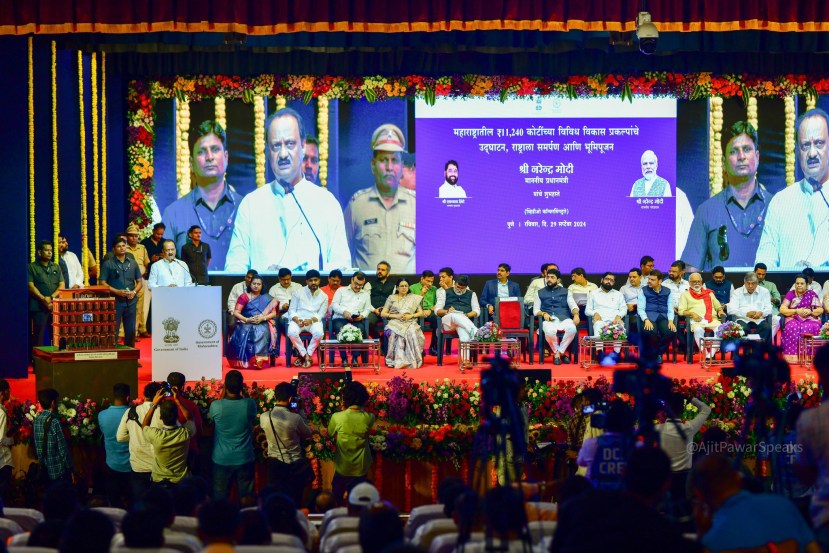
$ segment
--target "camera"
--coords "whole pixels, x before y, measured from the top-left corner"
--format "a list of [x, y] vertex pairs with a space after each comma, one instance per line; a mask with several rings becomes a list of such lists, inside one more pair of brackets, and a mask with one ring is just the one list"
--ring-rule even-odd
[[590, 423], [593, 428], [600, 429], [604, 428], [606, 412], [609, 406], [608, 402], [605, 399], [585, 406], [582, 410], [583, 414], [590, 414]]
[[642, 53], [648, 55], [652, 54], [656, 51], [659, 34], [657, 27], [651, 21], [651, 14], [643, 11], [638, 14], [636, 21], [637, 28], [636, 33], [639, 43], [639, 48]]
[[173, 395], [170, 383], [165, 381], [161, 383], [161, 387], [163, 391], [164, 389], [165, 395], [166, 397], [170, 397]]

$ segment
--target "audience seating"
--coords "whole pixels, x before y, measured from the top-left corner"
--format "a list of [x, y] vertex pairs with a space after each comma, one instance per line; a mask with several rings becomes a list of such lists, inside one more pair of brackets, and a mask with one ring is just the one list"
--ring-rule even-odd
[[99, 511], [106, 515], [112, 521], [116, 528], [116, 531], [120, 531], [121, 522], [128, 511], [120, 508], [110, 507], [94, 507], [93, 510]]
[[[57, 549], [42, 547], [32, 547], [16, 545], [7, 547], [8, 553], [58, 553]], [[160, 549], [142, 549], [141, 552], [153, 553], [157, 552], [162, 553], [176, 553], [173, 550], [167, 551]], [[114, 549], [110, 549], [111, 553], [122, 553], [121, 551], [117, 551]], [[127, 551], [140, 551], [138, 550], [124, 550], [124, 553]]]
[[12, 546], [24, 547], [28, 545], [28, 541], [30, 536], [30, 532], [21, 532], [23, 533], [16, 534], [12, 536], [7, 541], [7, 545]]
[[[430, 545], [428, 553], [452, 553], [455, 551], [459, 534], [455, 532], [440, 535], [435, 537]], [[484, 542], [485, 534], [482, 532], [472, 532], [465, 544]]]
[[0, 540], [5, 543], [12, 536], [18, 534], [23, 534], [24, 532], [23, 528], [16, 522], [12, 520], [6, 519], [0, 519]]
[[343, 547], [356, 544], [359, 545], [359, 533], [355, 531], [353, 532], [342, 532], [331, 536], [327, 536], [321, 545], [318, 553], [338, 553]]
[[358, 545], [353, 545], [347, 546], [341, 549], [340, 549], [339, 553], [362, 553], [362, 548], [361, 546], [357, 544]]
[[425, 550], [428, 550], [434, 537], [444, 534], [451, 533], [457, 533], [458, 529], [454, 521], [448, 518], [442, 518], [429, 521], [419, 527], [411, 541], [415, 545]]
[[[177, 535], [165, 532], [164, 539], [165, 539], [164, 548], [174, 550], [180, 553], [198, 553], [202, 550], [202, 545], [199, 539], [194, 536], [181, 534]], [[118, 548], [125, 547], [123, 534], [119, 532], [113, 538], [111, 544], [111, 548]]]
[[299, 549], [294, 547], [283, 545], [234, 545], [234, 551], [238, 553], [306, 553], [304, 548]]
[[348, 515], [348, 511], [347, 507], [338, 507], [329, 510], [324, 513], [320, 527], [320, 536], [326, 535], [325, 534], [328, 526], [332, 520], [339, 517], [343, 517]]
[[[140, 548], [118, 547], [110, 547], [110, 553], [178, 553], [177, 549], [167, 547], [155, 548]], [[18, 550], [18, 553], [32, 553], [31, 548], [21, 549]], [[41, 550], [45, 553], [49, 551], [58, 551], [56, 550], [51, 550], [47, 548], [34, 548], [40, 550]]]
[[296, 548], [303, 550], [305, 550], [305, 546], [302, 542], [300, 538], [292, 534], [272, 533], [271, 535], [272, 545], [284, 546]]
[[23, 530], [29, 532], [36, 526], [44, 520], [43, 513], [35, 509], [6, 507], [3, 510], [3, 518], [15, 521], [21, 526]]
[[407, 539], [411, 539], [415, 534], [418, 527], [431, 520], [442, 518], [446, 518], [443, 504], [430, 504], [412, 508], [411, 512], [407, 523], [404, 530], [404, 534]]
[[170, 530], [195, 535], [197, 535], [198, 521], [197, 517], [185, 516], [176, 516]]

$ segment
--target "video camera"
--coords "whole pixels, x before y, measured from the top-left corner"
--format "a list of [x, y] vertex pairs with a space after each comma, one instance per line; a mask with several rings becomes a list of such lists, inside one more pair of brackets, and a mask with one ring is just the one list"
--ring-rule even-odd
[[593, 428], [604, 429], [605, 423], [606, 412], [609, 406], [608, 401], [602, 400], [597, 402], [584, 406], [582, 410], [583, 414], [590, 414], [590, 423]]

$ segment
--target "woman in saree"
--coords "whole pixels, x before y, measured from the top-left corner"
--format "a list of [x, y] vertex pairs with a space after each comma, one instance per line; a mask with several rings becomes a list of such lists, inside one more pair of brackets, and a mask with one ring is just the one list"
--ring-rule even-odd
[[823, 312], [821, 301], [817, 294], [807, 286], [807, 278], [803, 275], [797, 275], [795, 282], [795, 288], [787, 293], [780, 307], [780, 314], [785, 317], [785, 324], [782, 338], [783, 352], [789, 362], [796, 361], [799, 339], [803, 334], [817, 334], [820, 329], [820, 317]]
[[270, 353], [276, 349], [276, 331], [274, 325], [268, 322], [278, 316], [279, 311], [277, 307], [278, 303], [270, 295], [262, 292], [264, 286], [262, 277], [257, 275], [253, 277], [245, 292], [240, 295], [235, 306], [234, 315], [238, 322], [227, 347], [227, 358], [231, 366], [237, 368], [262, 368]]
[[423, 350], [425, 339], [418, 320], [424, 314], [421, 306], [422, 296], [410, 293], [408, 279], [401, 277], [396, 284], [396, 293], [389, 295], [380, 315], [387, 321], [385, 325], [387, 340], [386, 365], [393, 368], [419, 368], [423, 362]]

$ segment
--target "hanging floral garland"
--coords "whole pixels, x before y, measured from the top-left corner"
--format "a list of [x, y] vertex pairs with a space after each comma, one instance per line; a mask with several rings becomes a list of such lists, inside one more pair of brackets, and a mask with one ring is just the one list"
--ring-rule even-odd
[[758, 112], [757, 101], [756, 97], [753, 96], [748, 99], [747, 108], [747, 117], [746, 115], [747, 122], [751, 124], [755, 129], [755, 130], [759, 130]]
[[190, 192], [191, 187], [190, 174], [191, 176], [189, 144], [190, 108], [189, 101], [185, 98], [177, 101], [177, 142], [178, 146], [177, 163], [177, 173], [178, 195], [179, 198]]
[[[108, 234], [107, 231], [107, 165], [106, 102], [106, 52], [101, 52], [101, 142], [101, 204], [102, 210], [101, 221], [102, 251], [97, 253], [99, 261], [102, 259], [101, 254], [106, 247]], [[131, 148], [132, 144], [132, 136], [131, 134], [128, 146], [128, 155], [131, 161], [133, 158], [132, 154], [135, 150]], [[149, 170], [152, 175], [152, 155], [150, 155]], [[135, 167], [130, 164], [131, 169], [130, 176]], [[131, 181], [130, 186], [131, 190], [135, 190]], [[150, 117], [150, 127], [152, 127], [153, 121]], [[137, 220], [134, 219], [141, 227], [141, 222]]]
[[84, 91], [83, 55], [81, 51], [77, 51], [78, 75], [79, 109], [80, 160], [81, 208], [81, 259], [84, 283], [84, 286], [88, 286], [89, 280], [89, 268], [87, 256], [83, 253], [87, 247], [87, 231], [88, 219], [87, 196], [87, 160]]
[[36, 251], [35, 220], [35, 175], [34, 170], [35, 166], [34, 131], [35, 127], [34, 122], [34, 74], [33, 51], [33, 39], [30, 35], [28, 38], [28, 152], [29, 184], [29, 236], [30, 254], [29, 259], [34, 260]]
[[723, 184], [723, 175], [722, 144], [721, 144], [723, 120], [723, 99], [720, 97], [712, 97], [710, 100], [710, 138], [709, 161], [710, 195], [713, 196], [722, 190]]
[[[51, 78], [52, 122], [52, 149], [53, 183], [53, 252], [57, 249], [60, 230], [59, 195], [58, 150], [58, 132], [57, 109], [57, 53], [56, 42], [52, 40], [51, 45]], [[53, 257], [56, 263], [58, 258]]]
[[327, 187], [329, 150], [329, 99], [323, 95], [318, 98], [318, 138], [319, 144], [318, 148], [319, 164], [319, 181], [323, 187]]
[[[92, 149], [93, 163], [92, 167], [93, 181], [93, 201], [94, 237], [92, 249], [96, 257], [100, 259], [101, 247], [100, 205], [99, 138], [98, 130], [99, 130], [99, 110], [98, 97], [97, 55], [94, 51], [91, 55], [92, 111]], [[82, 250], [83, 256], [88, 264], [86, 252]]]
[[787, 96], [784, 100], [785, 126], [784, 135], [785, 167], [785, 179], [787, 186], [795, 184], [795, 100], [794, 96]]
[[255, 182], [257, 187], [263, 187], [266, 183], [265, 153], [266, 149], [265, 132], [265, 98], [262, 96], [255, 96], [253, 100], [254, 122]]
[[307, 103], [322, 96], [329, 99], [378, 101], [394, 98], [422, 99], [433, 104], [438, 97], [457, 98], [481, 96], [503, 101], [509, 98], [522, 98], [539, 95], [552, 95], [571, 99], [616, 96], [623, 100], [632, 100], [634, 95], [690, 99], [745, 97], [784, 98], [793, 95], [813, 96], [829, 92], [829, 78], [819, 79], [802, 75], [763, 76], [747, 75], [714, 75], [708, 72], [687, 74], [664, 72], [646, 72], [641, 75], [601, 74], [560, 78], [538, 78], [515, 76], [450, 75], [436, 78], [416, 75], [389, 77], [300, 76], [296, 75], [262, 75], [252, 78], [216, 75], [188, 77], [178, 76], [155, 80], [129, 82], [128, 108], [129, 134], [128, 154], [130, 171], [130, 220], [144, 227], [150, 221], [152, 193], [153, 100], [170, 99], [185, 95], [191, 102], [220, 96], [228, 100], [242, 99], [252, 103], [254, 96], [275, 97], [277, 110], [285, 106], [287, 100], [301, 100]]
[[216, 122], [221, 126], [223, 130], [227, 131], [226, 112], [226, 102], [224, 97], [218, 96], [215, 99], [215, 107], [214, 109], [215, 113], [214, 117]]

